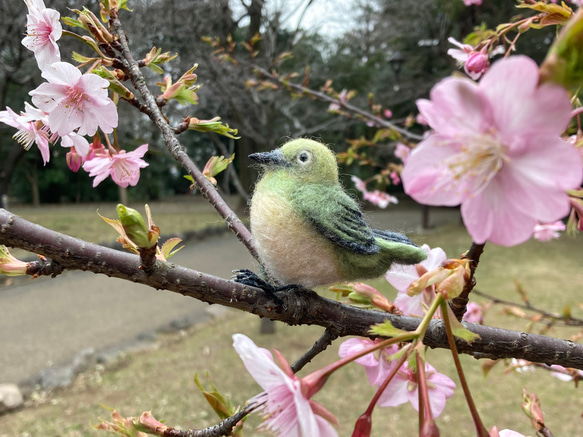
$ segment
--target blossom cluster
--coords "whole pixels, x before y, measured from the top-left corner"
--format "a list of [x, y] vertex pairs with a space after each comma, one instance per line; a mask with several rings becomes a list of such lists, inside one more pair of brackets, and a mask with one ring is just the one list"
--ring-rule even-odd
[[99, 148], [91, 147], [85, 136], [95, 136], [99, 128], [106, 135], [112, 133], [118, 123], [118, 115], [116, 105], [108, 94], [109, 81], [95, 74], [89, 72], [84, 74], [72, 64], [61, 61], [60, 52], [57, 43], [62, 34], [59, 12], [45, 7], [43, 0], [24, 0], [28, 9], [27, 22], [27, 36], [22, 40], [22, 44], [34, 53], [41, 75], [46, 81], [30, 92], [32, 103], [24, 102], [25, 110], [17, 113], [8, 106], [5, 111], [0, 111], [0, 121], [17, 129], [14, 137], [27, 151], [34, 143], [38, 147], [45, 165], [50, 159], [50, 144], [55, 144], [60, 141], [61, 146], [70, 150], [67, 154], [67, 164], [72, 171], [78, 171], [81, 165], [94, 179], [94, 187], [109, 176], [120, 186], [136, 185], [139, 178], [139, 169], [148, 165], [142, 158], [148, 146], [144, 145], [132, 152], [121, 151], [111, 146], [106, 150], [103, 146]]
[[351, 179], [355, 185], [355, 186], [363, 195], [363, 199], [368, 201], [377, 206], [384, 209], [391, 203], [398, 204], [398, 199], [395, 197], [377, 189], [373, 191], [368, 191], [366, 188], [366, 182], [362, 180], [356, 176], [351, 176]]

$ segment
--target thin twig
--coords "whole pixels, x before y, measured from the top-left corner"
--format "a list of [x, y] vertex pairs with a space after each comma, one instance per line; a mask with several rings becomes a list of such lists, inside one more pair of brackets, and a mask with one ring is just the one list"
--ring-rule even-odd
[[[346, 102], [343, 102], [324, 93], [308, 88], [304, 86], [287, 81], [276, 75], [271, 73], [265, 69], [253, 64], [247, 64], [250, 66], [259, 73], [271, 80], [279, 83], [286, 87], [302, 94], [309, 95], [321, 101], [335, 104], [368, 120], [372, 121], [383, 128], [393, 130], [410, 139], [418, 141], [423, 140], [423, 136], [415, 134], [388, 121], [380, 118], [369, 112], [363, 110]], [[243, 61], [240, 63], [247, 63]]]
[[550, 319], [554, 322], [561, 321], [564, 325], [580, 327], [583, 326], [583, 319], [569, 316], [568, 318], [560, 314], [549, 312], [529, 304], [523, 304], [514, 302], [496, 297], [474, 288], [473, 293], [477, 295], [485, 298], [496, 304], [506, 305], [531, 311], [541, 315], [545, 318]]
[[167, 147], [172, 156], [179, 162], [194, 179], [201, 193], [214, 207], [225, 221], [228, 227], [246, 247], [254, 258], [258, 259], [257, 252], [250, 232], [230, 207], [226, 204], [213, 185], [200, 171], [187, 154], [184, 148], [175, 135], [173, 129], [169, 124], [158, 106], [154, 97], [147, 86], [145, 79], [140, 70], [138, 63], [134, 58], [130, 50], [128, 41], [116, 11], [112, 11], [110, 22], [113, 29], [119, 40], [121, 51], [121, 60], [128, 76], [136, 89], [144, 101], [144, 111], [161, 132]]
[[166, 427], [162, 430], [156, 429], [149, 429], [150, 433], [154, 434], [155, 433], [162, 437], [219, 437], [232, 435], [232, 431], [237, 425], [242, 420], [256, 409], [262, 405], [261, 403], [253, 403], [247, 405], [241, 410], [216, 425], [203, 429], [196, 429], [182, 430], [171, 427]]
[[327, 328], [320, 338], [315, 342], [313, 346], [302, 355], [291, 367], [293, 372], [297, 373], [317, 355], [325, 350], [338, 336], [334, 334]]

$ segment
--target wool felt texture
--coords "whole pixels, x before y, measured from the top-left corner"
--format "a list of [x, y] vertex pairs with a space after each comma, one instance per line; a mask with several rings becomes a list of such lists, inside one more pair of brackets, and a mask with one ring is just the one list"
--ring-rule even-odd
[[298, 284], [309, 288], [341, 282], [378, 277], [386, 272], [393, 263], [404, 264], [416, 264], [426, 258], [426, 253], [401, 233], [371, 229], [365, 222], [357, 202], [346, 193], [339, 182], [336, 158], [332, 151], [322, 144], [309, 139], [296, 139], [271, 152], [249, 155], [262, 166], [263, 173], [256, 186], [250, 205], [251, 230], [256, 243], [260, 259], [265, 268], [268, 278], [280, 284]]

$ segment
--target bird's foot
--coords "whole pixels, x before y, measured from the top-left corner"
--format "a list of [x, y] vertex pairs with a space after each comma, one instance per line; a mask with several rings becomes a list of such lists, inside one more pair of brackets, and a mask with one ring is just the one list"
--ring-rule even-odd
[[235, 274], [232, 279], [236, 282], [258, 288], [262, 289], [268, 295], [279, 305], [285, 307], [283, 300], [276, 295], [276, 292], [280, 291], [289, 287], [276, 287], [261, 278], [253, 272], [244, 268], [239, 270], [234, 270], [233, 273]]
[[259, 288], [265, 291], [275, 292], [277, 288], [259, 277], [258, 275], [251, 271], [246, 269], [233, 270], [234, 275], [232, 278], [235, 282]]

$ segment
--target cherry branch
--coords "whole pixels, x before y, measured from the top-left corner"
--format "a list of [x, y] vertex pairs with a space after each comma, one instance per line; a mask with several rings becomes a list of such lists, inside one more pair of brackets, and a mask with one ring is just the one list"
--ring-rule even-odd
[[410, 139], [418, 141], [423, 140], [423, 137], [398, 126], [393, 123], [378, 117], [370, 112], [365, 111], [358, 107], [330, 96], [322, 92], [316, 91], [302, 85], [293, 83], [286, 80], [277, 75], [270, 72], [265, 69], [253, 64], [249, 64], [254, 70], [263, 76], [301, 94], [308, 95], [321, 101], [338, 105], [343, 108], [364, 118], [373, 122], [383, 128], [393, 130]]
[[213, 206], [225, 221], [228, 227], [246, 247], [254, 258], [258, 259], [257, 252], [250, 232], [231, 208], [227, 205], [211, 182], [204, 176], [187, 154], [184, 148], [177, 138], [173, 130], [157, 104], [155, 98], [149, 89], [141, 72], [139, 63], [134, 59], [130, 50], [128, 41], [118, 16], [118, 11], [112, 9], [110, 25], [119, 39], [119, 49], [125, 72], [128, 76], [144, 102], [141, 109], [152, 121], [162, 134], [166, 146], [170, 153], [194, 179], [201, 193]]
[[327, 328], [324, 333], [315, 343], [312, 347], [305, 352], [296, 362], [291, 365], [291, 367], [294, 373], [297, 373], [317, 355], [325, 350], [338, 336], [334, 334]]
[[[319, 325], [329, 330], [331, 335], [374, 337], [369, 331], [371, 325], [389, 320], [395, 328], [414, 332], [422, 319], [353, 307], [320, 296], [311, 290], [289, 289], [277, 294], [282, 303], [276, 302], [268, 292], [173, 264], [157, 261], [149, 274], [140, 268], [139, 256], [107, 248], [46, 229], [0, 208], [0, 243], [10, 247], [16, 247], [40, 254], [52, 260], [45, 268], [36, 270], [38, 274], [57, 275], [66, 269], [89, 271], [179, 293], [212, 304], [219, 304], [292, 325]], [[572, 368], [583, 369], [583, 345], [566, 340], [468, 323], [463, 322], [466, 328], [479, 335], [479, 339], [470, 344], [460, 340], [457, 344], [458, 352], [472, 355], [476, 358], [514, 358]], [[444, 326], [442, 320], [432, 320], [423, 341], [430, 348], [449, 348]]]
[[[489, 300], [495, 304], [506, 305], [527, 310], [541, 315], [543, 319], [550, 319], [550, 323], [560, 322], [566, 326], [583, 327], [583, 319], [551, 312], [545, 310], [534, 306], [529, 303], [522, 304], [499, 298], [474, 288], [473, 293]], [[543, 322], [542, 318], [541, 320], [537, 320], [537, 322]]]

